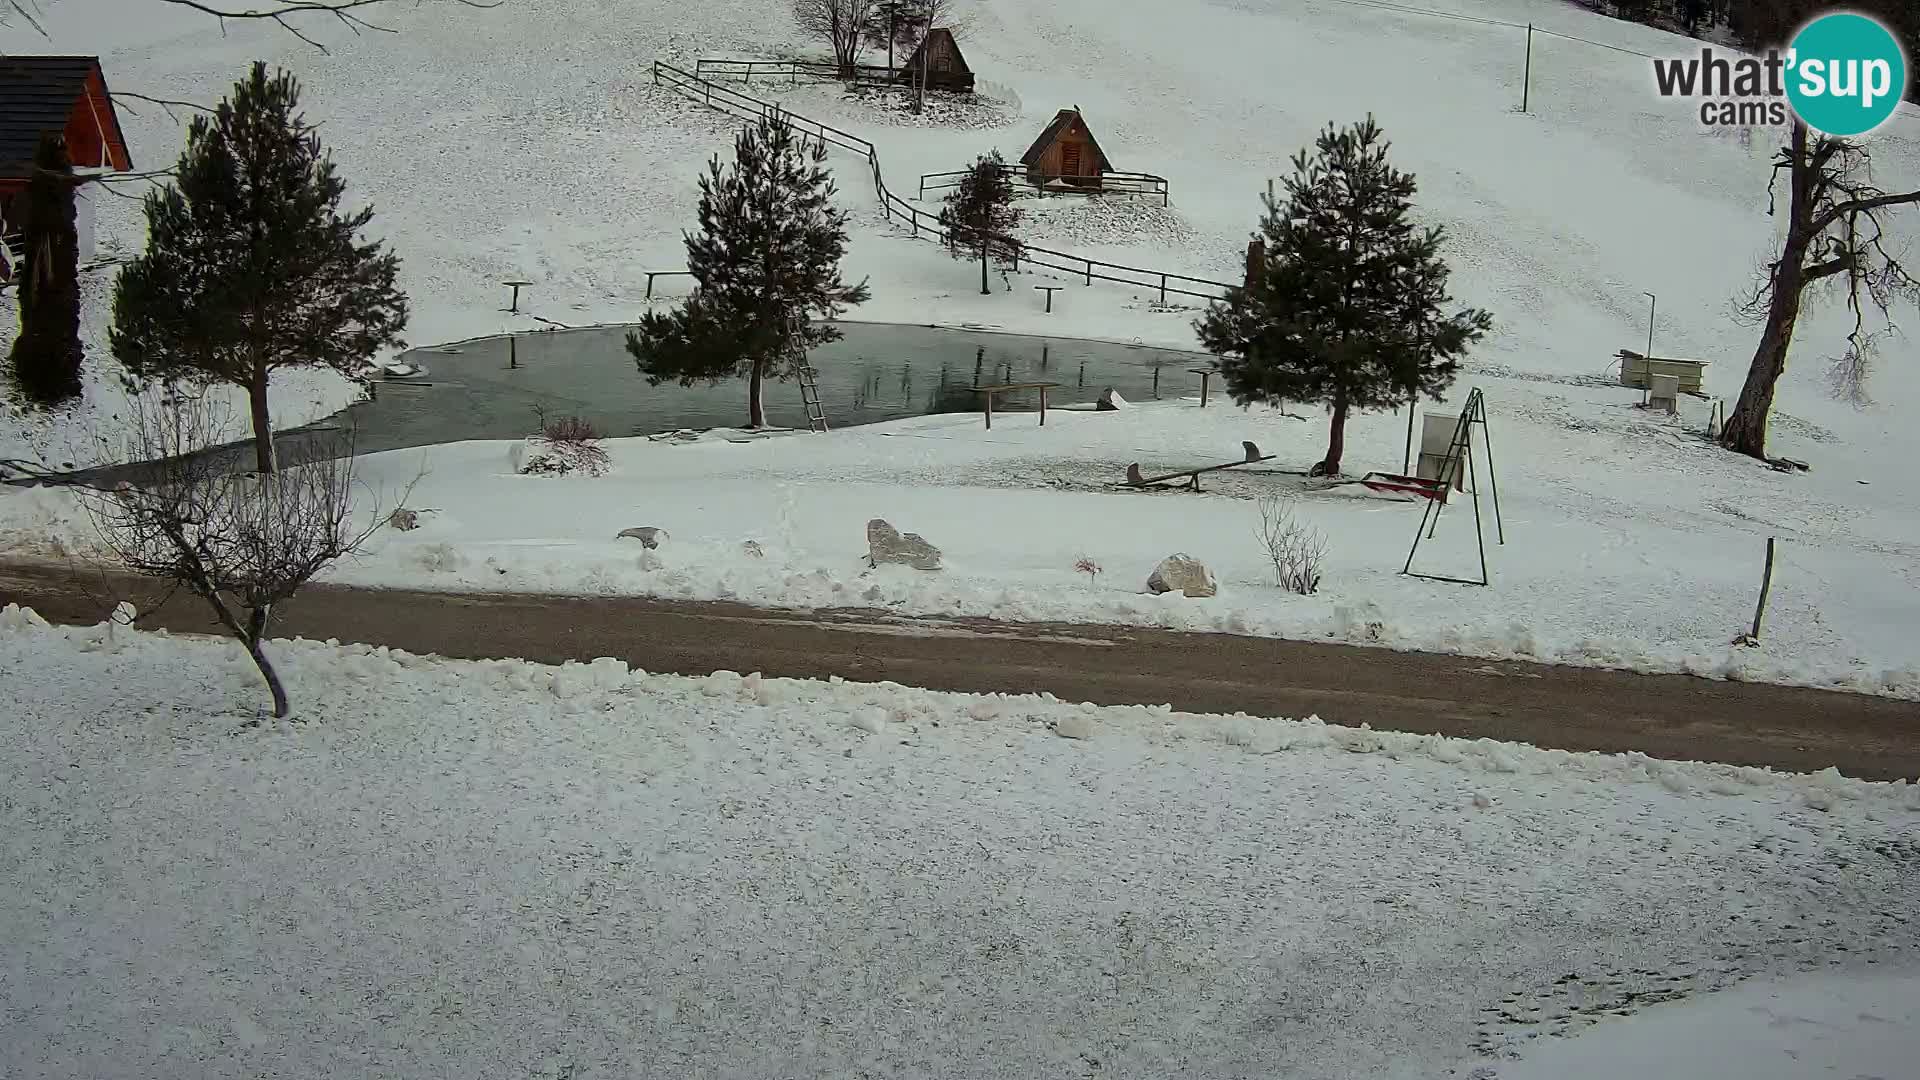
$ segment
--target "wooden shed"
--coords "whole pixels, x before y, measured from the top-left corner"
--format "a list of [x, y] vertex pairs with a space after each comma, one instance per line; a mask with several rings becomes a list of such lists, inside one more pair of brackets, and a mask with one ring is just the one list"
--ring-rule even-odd
[[975, 86], [975, 78], [949, 28], [930, 29], [895, 79], [904, 82], [916, 76], [923, 61], [926, 65], [926, 84], [929, 89], [960, 93], [973, 93]]
[[[126, 141], [96, 56], [11, 55], [0, 60], [0, 223], [0, 234], [12, 237], [22, 226], [23, 197], [32, 174], [35, 154], [43, 134], [62, 134], [76, 175], [127, 171], [132, 167]], [[84, 187], [76, 195], [82, 262], [92, 257], [91, 199]]]
[[1081, 188], [1099, 188], [1103, 175], [1113, 168], [1077, 108], [1060, 111], [1021, 159], [1030, 182], [1043, 188], [1058, 186]]

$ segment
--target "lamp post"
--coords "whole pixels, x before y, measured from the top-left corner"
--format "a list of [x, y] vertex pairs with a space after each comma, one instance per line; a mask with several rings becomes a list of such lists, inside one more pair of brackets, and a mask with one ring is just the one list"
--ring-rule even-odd
[[1655, 314], [1657, 307], [1657, 297], [1652, 292], [1642, 292], [1650, 299], [1648, 331], [1648, 342], [1645, 356], [1646, 362], [1645, 384], [1643, 388], [1643, 406], [1647, 405], [1650, 400], [1651, 379], [1653, 375], [1652, 367], [1655, 318]]

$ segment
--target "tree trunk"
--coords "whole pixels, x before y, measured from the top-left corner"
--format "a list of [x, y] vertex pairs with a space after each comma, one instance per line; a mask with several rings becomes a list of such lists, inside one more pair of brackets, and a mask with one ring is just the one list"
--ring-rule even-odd
[[983, 240], [981, 247], [981, 291], [983, 295], [990, 295], [989, 278], [989, 241]]
[[264, 652], [262, 645], [270, 616], [270, 608], [258, 608], [251, 613], [244, 641], [246, 648], [268, 685], [273, 700], [274, 716], [283, 719], [289, 715], [290, 707], [287, 695], [274, 667]]
[[1331, 418], [1328, 449], [1325, 458], [1311, 469], [1310, 474], [1318, 476], [1334, 476], [1339, 474], [1341, 468], [1344, 446], [1344, 427], [1348, 416], [1349, 406], [1343, 398], [1335, 402]]
[[750, 397], [750, 428], [759, 429], [766, 426], [766, 417], [764, 395], [765, 373], [765, 361], [757, 358], [751, 367], [749, 387]]
[[1725, 448], [1757, 458], [1765, 459], [1768, 423], [1776, 385], [1784, 370], [1802, 299], [1804, 247], [1789, 240], [1774, 276], [1765, 326], [1736, 406], [1724, 424], [1719, 440]]
[[248, 386], [248, 390], [255, 447], [257, 471], [263, 474], [277, 473], [277, 461], [273, 438], [273, 431], [267, 396], [269, 377], [265, 371], [259, 371]]

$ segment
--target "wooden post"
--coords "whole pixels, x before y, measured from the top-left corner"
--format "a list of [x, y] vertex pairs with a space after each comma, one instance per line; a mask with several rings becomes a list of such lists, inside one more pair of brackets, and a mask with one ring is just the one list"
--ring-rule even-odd
[[516, 337], [510, 334], [507, 339], [509, 347], [509, 369], [517, 368], [517, 356]]
[[1527, 33], [1523, 74], [1523, 97], [1521, 110], [1524, 114], [1528, 111], [1530, 84], [1531, 43], [1533, 34], [1533, 26], [1530, 22], [1527, 26]]
[[1746, 642], [1750, 644], [1757, 644], [1760, 638], [1763, 618], [1770, 592], [1771, 580], [1775, 558], [1776, 539], [1770, 536], [1767, 541], [1767, 549], [1762, 586], [1750, 633]]
[[1163, 272], [1160, 276], [1159, 301], [1163, 306], [1166, 302], [1167, 284], [1167, 275]]
[[983, 395], [985, 399], [985, 426], [987, 430], [991, 430], [993, 415], [993, 391], [983, 391]]
[[1209, 393], [1209, 387], [1211, 372], [1207, 371], [1202, 372], [1202, 399], [1200, 405], [1202, 408], [1206, 407]]
[[1092, 280], [1092, 269], [1093, 265], [1091, 260], [1087, 260], [1087, 264], [1085, 285], [1090, 287]]

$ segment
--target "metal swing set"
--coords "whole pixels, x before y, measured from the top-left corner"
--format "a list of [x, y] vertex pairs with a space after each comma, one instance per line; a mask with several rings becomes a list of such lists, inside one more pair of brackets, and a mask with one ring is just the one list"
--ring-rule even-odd
[[[1404, 575], [1439, 581], [1484, 586], [1490, 585], [1486, 556], [1482, 514], [1478, 490], [1478, 455], [1471, 452], [1472, 432], [1477, 425], [1486, 455], [1498, 544], [1504, 546], [1504, 528], [1499, 506], [1498, 491], [1485, 404], [1482, 391], [1475, 387], [1471, 392], [1459, 417], [1439, 469], [1439, 482], [1432, 493], [1426, 493], [1427, 503], [1402, 572]], [[1463, 464], [1467, 471], [1468, 489], [1472, 495], [1480, 573], [1477, 579], [1412, 571], [1412, 566], [1422, 540], [1432, 538], [1446, 500], [1446, 491]]]

